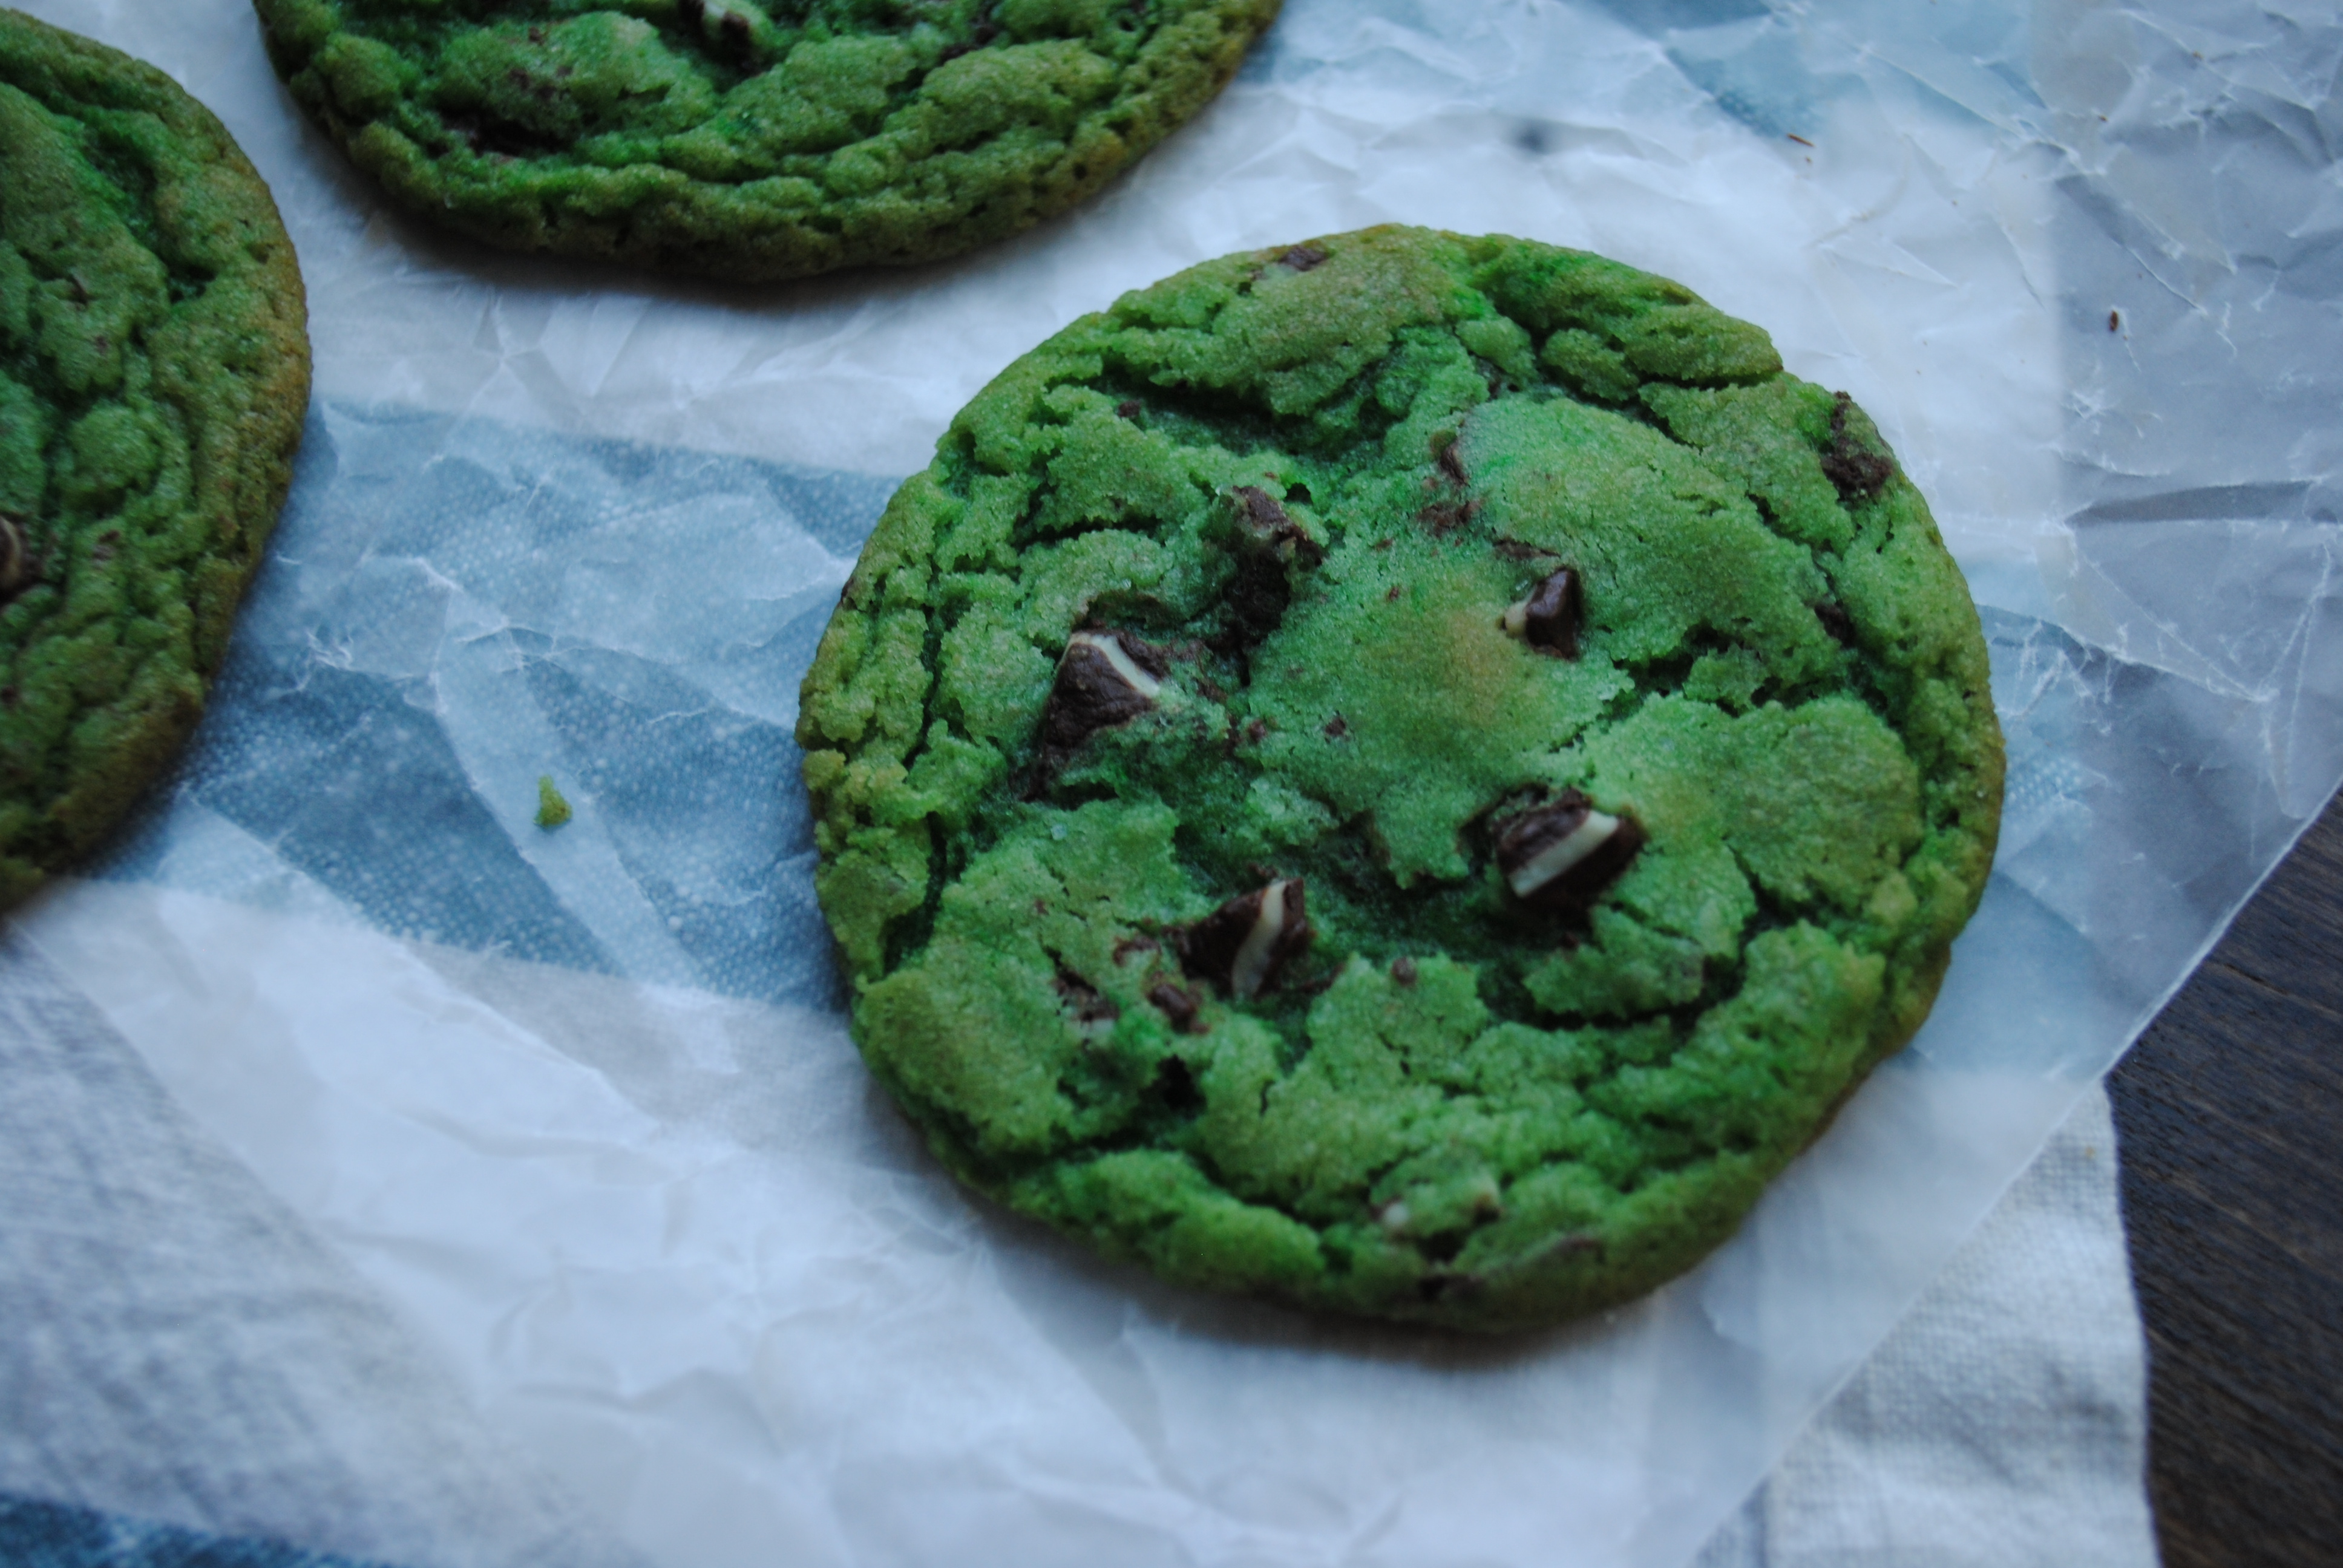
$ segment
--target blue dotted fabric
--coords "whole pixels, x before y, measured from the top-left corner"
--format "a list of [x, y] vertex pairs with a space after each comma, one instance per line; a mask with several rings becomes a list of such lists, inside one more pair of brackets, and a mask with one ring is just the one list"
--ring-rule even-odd
[[76, 1507], [0, 1495], [0, 1564], [7, 1568], [367, 1568], [355, 1559], [308, 1552], [270, 1541], [226, 1538]]

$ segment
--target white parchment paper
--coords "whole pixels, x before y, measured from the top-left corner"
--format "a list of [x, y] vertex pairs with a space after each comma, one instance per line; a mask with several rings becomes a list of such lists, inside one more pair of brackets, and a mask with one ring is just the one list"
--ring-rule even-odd
[[[1685, 1561], [1881, 1335], [2193, 962], [2343, 775], [2335, 465], [2343, 439], [2336, 15], [2298, 0], [2129, 5], [2070, 0], [1295, 0], [1226, 97], [1090, 208], [958, 265], [749, 293], [495, 256], [395, 216], [305, 126], [274, 83], [241, 0], [35, 0], [30, 9], [161, 64], [221, 114], [277, 192], [308, 278], [318, 389], [295, 495], [204, 730], [178, 777], [104, 866], [18, 917], [26, 936], [127, 1037], [181, 1105], [360, 1271], [437, 1351], [489, 1424], [553, 1474], [613, 1549], [657, 1564], [1653, 1564]], [[866, 1080], [844, 1035], [790, 739], [796, 685], [861, 535], [958, 407], [1017, 353], [1119, 292], [1212, 255], [1393, 219], [1590, 246], [1675, 278], [1773, 332], [1792, 370], [1858, 397], [1929, 497], [1983, 606], [2013, 771], [2000, 863], [1934, 1017], [1706, 1267], [1604, 1321], [1496, 1346], [1357, 1328], [1169, 1292], [979, 1204], [941, 1178]], [[285, 1497], [288, 1534], [346, 1547], [335, 1517]], [[578, 808], [558, 834], [530, 824], [542, 773]]]

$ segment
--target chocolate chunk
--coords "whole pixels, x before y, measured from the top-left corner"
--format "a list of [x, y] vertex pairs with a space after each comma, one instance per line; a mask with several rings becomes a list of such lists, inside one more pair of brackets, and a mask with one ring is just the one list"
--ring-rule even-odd
[[1120, 649], [1129, 660], [1158, 683], [1168, 675], [1174, 654], [1173, 650], [1152, 644], [1126, 630], [1115, 630], [1101, 632], [1084, 630], [1074, 633], [1074, 638], [1102, 638]]
[[1463, 467], [1456, 432], [1443, 430], [1434, 433], [1431, 439], [1434, 457], [1441, 470], [1458, 487], [1468, 487], [1471, 481]]
[[1290, 518], [1277, 500], [1257, 487], [1237, 487], [1232, 493], [1238, 501], [1256, 531], [1273, 539], [1294, 528]]
[[1894, 476], [1896, 469], [1892, 457], [1865, 449], [1845, 428], [1847, 412], [1852, 401], [1847, 393], [1836, 393], [1831, 424], [1832, 441], [1820, 456], [1821, 467], [1846, 505], [1852, 506], [1874, 498]]
[[1579, 654], [1578, 638], [1584, 617], [1581, 578], [1574, 569], [1564, 567], [1546, 577], [1526, 600], [1509, 608], [1502, 623], [1509, 634], [1523, 638], [1529, 644], [1567, 659], [1575, 659]]
[[1280, 625], [1291, 600], [1291, 587], [1281, 566], [1272, 555], [1261, 554], [1245, 557], [1222, 592], [1222, 628], [1206, 644], [1217, 652], [1228, 657], [1249, 652]]
[[1449, 499], [1428, 504], [1418, 512], [1417, 520], [1430, 529], [1435, 536], [1443, 535], [1461, 527], [1477, 516], [1483, 507], [1481, 499], [1473, 498], [1470, 500]]
[[1813, 605], [1814, 613], [1827, 633], [1843, 646], [1853, 646], [1856, 638], [1856, 629], [1851, 616], [1842, 606], [1834, 601], [1824, 601]]
[[1240, 999], [1250, 999], [1272, 984], [1284, 964], [1309, 945], [1314, 934], [1307, 918], [1303, 879], [1273, 880], [1259, 890], [1229, 900], [1211, 915], [1170, 933], [1183, 970]]
[[719, 22], [719, 32], [725, 43], [739, 56], [744, 59], [752, 58], [754, 52], [753, 28], [748, 17], [741, 13], [728, 11]]
[[1119, 417], [1127, 421], [1135, 420], [1143, 410], [1143, 406], [1138, 399], [1127, 399], [1119, 403], [1116, 407], [1116, 413]]
[[1279, 626], [1291, 601], [1292, 589], [1287, 576], [1288, 562], [1313, 568], [1322, 561], [1322, 550], [1292, 518], [1278, 500], [1257, 487], [1246, 486], [1228, 492], [1240, 524], [1236, 570], [1222, 591], [1222, 628], [1206, 642], [1215, 651], [1228, 657], [1248, 652]]
[[1391, 970], [1393, 980], [1403, 987], [1412, 987], [1417, 983], [1419, 977], [1418, 968], [1411, 957], [1402, 956], [1393, 961]]
[[1042, 719], [1040, 749], [1044, 775], [1055, 772], [1095, 731], [1125, 723], [1152, 706], [1168, 664], [1161, 651], [1127, 633], [1080, 631], [1071, 637]]
[[1182, 988], [1167, 980], [1157, 983], [1147, 993], [1147, 1000], [1162, 1011], [1175, 1029], [1183, 1033], [1202, 1032], [1199, 1004], [1192, 995]]
[[1572, 789], [1553, 802], [1510, 817], [1494, 825], [1497, 865], [1513, 896], [1526, 903], [1556, 910], [1584, 910], [1628, 867], [1647, 839], [1633, 817], [1608, 815], [1594, 809], [1587, 796]]
[[1330, 257], [1327, 252], [1314, 246], [1303, 245], [1290, 248], [1278, 258], [1281, 263], [1297, 272], [1306, 273], [1323, 264]]
[[1253, 542], [1275, 550], [1281, 557], [1300, 560], [1304, 566], [1315, 567], [1324, 558], [1322, 548], [1292, 518], [1281, 503], [1258, 487], [1238, 487], [1232, 492]]
[[1323, 728], [1322, 732], [1327, 739], [1338, 740], [1347, 738], [1348, 732], [1347, 722], [1340, 713], [1336, 713]]

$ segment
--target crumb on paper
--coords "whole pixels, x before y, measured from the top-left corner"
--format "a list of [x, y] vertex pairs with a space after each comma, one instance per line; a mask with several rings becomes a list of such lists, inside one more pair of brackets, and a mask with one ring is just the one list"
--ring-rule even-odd
[[568, 822], [572, 816], [572, 809], [549, 775], [542, 775], [538, 782], [538, 805], [535, 819], [536, 825], [542, 829], [553, 829]]

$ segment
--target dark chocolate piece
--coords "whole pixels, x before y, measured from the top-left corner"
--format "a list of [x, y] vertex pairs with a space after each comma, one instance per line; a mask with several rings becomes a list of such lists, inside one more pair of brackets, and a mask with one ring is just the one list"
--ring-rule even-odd
[[1229, 491], [1241, 528], [1236, 570], [1222, 592], [1222, 629], [1206, 643], [1223, 657], [1248, 653], [1281, 624], [1291, 600], [1292, 588], [1286, 574], [1289, 561], [1314, 568], [1323, 558], [1322, 550], [1292, 518], [1280, 502], [1258, 487], [1245, 486]]
[[1257, 487], [1237, 487], [1232, 493], [1240, 504], [1248, 520], [1258, 534], [1273, 540], [1292, 531], [1294, 526], [1280, 502]]
[[1496, 824], [1495, 849], [1498, 867], [1513, 896], [1528, 904], [1564, 910], [1586, 909], [1625, 869], [1647, 839], [1645, 833], [1631, 816], [1613, 816], [1595, 810], [1586, 795], [1570, 789], [1554, 801], [1510, 817]]
[[1436, 536], [1444, 535], [1463, 526], [1479, 514], [1483, 507], [1482, 501], [1476, 498], [1468, 500], [1448, 499], [1431, 503], [1420, 509], [1416, 518]]
[[1291, 586], [1275, 557], [1263, 553], [1245, 557], [1222, 592], [1222, 629], [1205, 641], [1212, 649], [1227, 657], [1246, 654], [1260, 644], [1282, 621], [1291, 600]]
[[1831, 422], [1831, 445], [1819, 456], [1822, 469], [1836, 488], [1844, 504], [1851, 506], [1868, 500], [1885, 487], [1896, 472], [1892, 457], [1865, 449], [1847, 431], [1845, 425], [1852, 400], [1845, 392], [1836, 393]]
[[1303, 565], [1314, 567], [1323, 559], [1322, 550], [1292, 518], [1279, 501], [1257, 487], [1238, 487], [1231, 493], [1240, 506], [1241, 514], [1253, 541], [1275, 550], [1280, 556], [1301, 560]]
[[1314, 934], [1307, 918], [1303, 879], [1273, 880], [1262, 889], [1227, 900], [1211, 915], [1170, 933], [1183, 971], [1242, 1000], [1255, 996], [1273, 983], [1280, 970], [1311, 942]]
[[1168, 663], [1160, 650], [1126, 633], [1081, 631], [1071, 637], [1042, 719], [1040, 749], [1044, 773], [1055, 772], [1095, 731], [1127, 722], [1152, 706]]
[[1167, 980], [1157, 983], [1147, 993], [1147, 1000], [1161, 1010], [1177, 1030], [1185, 1033], [1202, 1032], [1201, 1010], [1195, 998], [1183, 989]]
[[1305, 273], [1324, 263], [1329, 257], [1327, 252], [1314, 246], [1302, 245], [1288, 249], [1278, 259], [1283, 265], [1297, 272]]
[[1579, 653], [1578, 638], [1584, 618], [1582, 582], [1576, 570], [1564, 567], [1545, 577], [1526, 600], [1509, 609], [1503, 622], [1506, 629], [1535, 647], [1567, 659], [1575, 659]]
[[1435, 432], [1432, 438], [1434, 457], [1441, 470], [1458, 487], [1469, 487], [1470, 479], [1463, 467], [1459, 442], [1455, 432], [1443, 430]]

